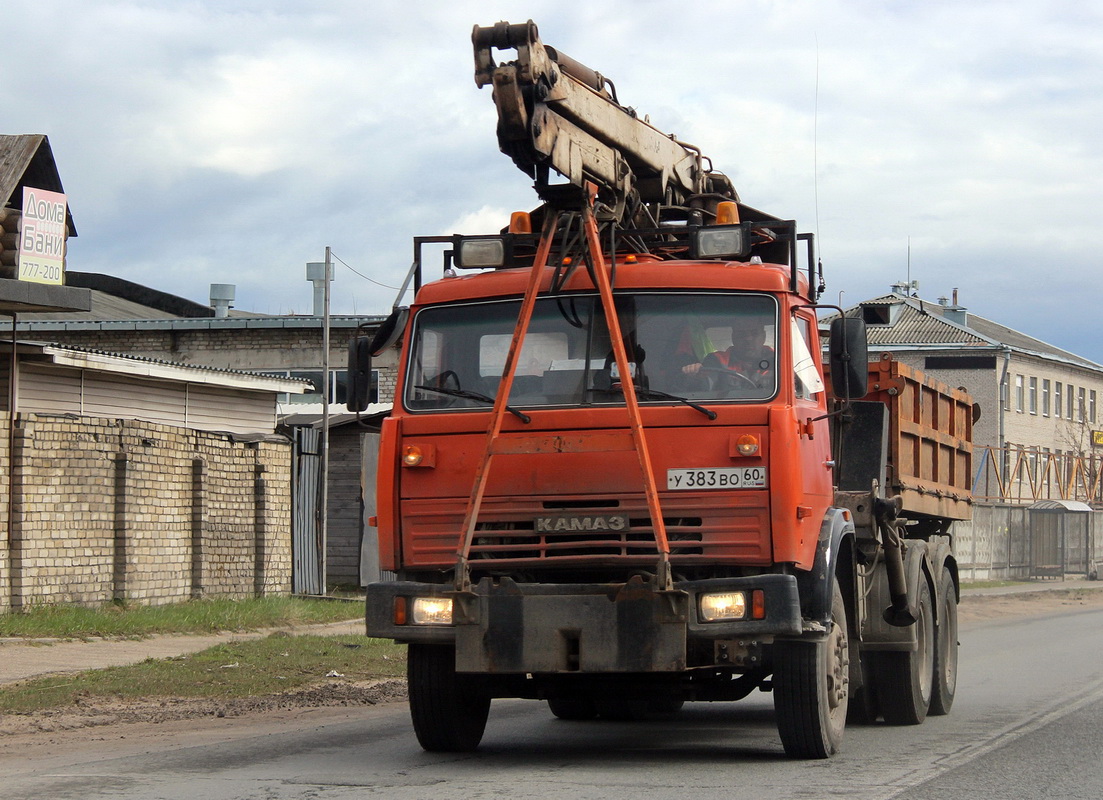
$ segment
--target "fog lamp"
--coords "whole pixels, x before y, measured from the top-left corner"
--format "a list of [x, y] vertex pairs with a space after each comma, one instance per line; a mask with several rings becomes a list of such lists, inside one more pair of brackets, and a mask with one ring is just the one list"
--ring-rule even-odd
[[430, 597], [417, 597], [412, 600], [412, 608], [410, 616], [410, 623], [416, 625], [450, 625], [452, 621], [452, 598]]
[[700, 619], [705, 622], [724, 621], [742, 619], [746, 616], [747, 605], [745, 592], [727, 592], [700, 595], [699, 604]]

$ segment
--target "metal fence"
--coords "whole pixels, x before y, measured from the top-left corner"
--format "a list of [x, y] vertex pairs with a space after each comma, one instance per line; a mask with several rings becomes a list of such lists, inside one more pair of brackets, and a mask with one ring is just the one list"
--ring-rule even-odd
[[296, 426], [292, 431], [294, 445], [292, 465], [292, 590], [294, 594], [319, 595], [325, 594], [320, 561], [320, 533], [317, 514], [319, 491], [321, 431], [303, 426]]
[[1031, 503], [1044, 500], [1068, 500], [1103, 505], [1103, 456], [1092, 451], [1060, 453], [1041, 448], [1013, 447], [1005, 448], [975, 447], [973, 460], [975, 468], [972, 492], [974, 500], [1002, 503]]
[[996, 580], [1042, 578], [1063, 578], [1067, 576], [1097, 578], [1103, 555], [1103, 512], [1074, 501], [1044, 501], [1029, 506], [1008, 504], [974, 503], [972, 521], [954, 523], [954, 547], [962, 578], [969, 580]]

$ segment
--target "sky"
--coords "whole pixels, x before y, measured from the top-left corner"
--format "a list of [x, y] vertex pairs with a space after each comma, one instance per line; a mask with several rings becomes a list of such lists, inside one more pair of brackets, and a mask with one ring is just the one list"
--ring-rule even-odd
[[79, 236], [69, 241], [67, 269], [111, 274], [206, 304], [211, 283], [235, 284], [237, 309], [274, 314], [311, 313], [312, 295], [305, 264], [335, 254], [332, 313], [386, 314], [410, 265], [414, 235], [494, 232], [537, 203], [530, 180], [497, 150], [491, 89], [474, 86], [471, 27], [534, 19], [543, 41], [611, 78], [621, 99], [661, 129], [697, 146], [734, 182], [743, 201], [814, 232], [828, 284], [823, 302], [853, 303], [887, 293], [894, 282], [917, 281], [919, 296], [932, 301], [957, 289], [960, 304], [976, 313], [1103, 364], [1103, 336], [1094, 289], [1100, 278], [1103, 195], [1103, 5], [1083, 2], [874, 2], [870, 0], [702, 0], [680, 5], [664, 0], [553, 2], [334, 0], [4, 0], [0, 5], [0, 104], [4, 134], [48, 134]]

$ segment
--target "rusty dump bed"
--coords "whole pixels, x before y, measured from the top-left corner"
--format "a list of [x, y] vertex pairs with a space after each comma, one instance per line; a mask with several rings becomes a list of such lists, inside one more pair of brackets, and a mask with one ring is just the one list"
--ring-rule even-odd
[[888, 408], [886, 495], [897, 494], [903, 499], [903, 511], [950, 519], [970, 519], [971, 508], [973, 400], [966, 392], [952, 388], [925, 375], [920, 371], [892, 359], [891, 354], [884, 353], [868, 364], [869, 392], [862, 400], [883, 403]]

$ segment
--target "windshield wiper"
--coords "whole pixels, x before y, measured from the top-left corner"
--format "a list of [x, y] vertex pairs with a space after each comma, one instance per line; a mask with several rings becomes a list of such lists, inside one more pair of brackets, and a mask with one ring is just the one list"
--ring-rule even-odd
[[[682, 403], [698, 411], [703, 414], [710, 420], [714, 420], [718, 417], [715, 412], [699, 404], [692, 401], [687, 398], [652, 389], [636, 386], [636, 395], [654, 399], [664, 399], [671, 400]], [[619, 388], [611, 388], [603, 391], [622, 393], [623, 395], [623, 390]]]
[[[425, 385], [414, 385], [416, 389], [429, 391], [451, 396], [483, 402], [493, 406], [495, 399], [481, 393], [467, 390], [447, 388], [441, 388]], [[530, 416], [513, 407], [506, 405], [505, 409], [514, 415], [526, 424], [532, 421]]]

